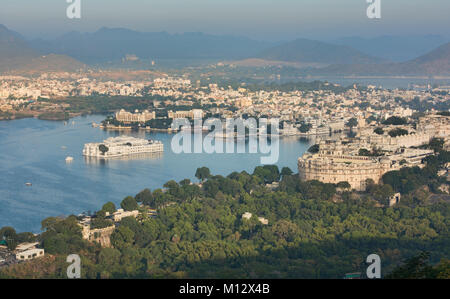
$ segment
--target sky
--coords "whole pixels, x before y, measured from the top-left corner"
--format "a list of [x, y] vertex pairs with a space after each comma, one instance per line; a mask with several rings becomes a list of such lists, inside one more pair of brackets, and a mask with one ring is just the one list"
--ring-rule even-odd
[[450, 0], [381, 0], [381, 19], [369, 19], [366, 14], [368, 5], [367, 0], [81, 0], [81, 19], [69, 19], [66, 15], [69, 0], [0, 0], [0, 23], [28, 38], [52, 38], [70, 31], [93, 32], [102, 27], [122, 27], [142, 31], [155, 32], [166, 31], [170, 33], [199, 32], [214, 34], [244, 36], [260, 40], [275, 41], [287, 40], [301, 37], [325, 40], [349, 36], [371, 37], [387, 35], [425, 35], [430, 34], [450, 36]]

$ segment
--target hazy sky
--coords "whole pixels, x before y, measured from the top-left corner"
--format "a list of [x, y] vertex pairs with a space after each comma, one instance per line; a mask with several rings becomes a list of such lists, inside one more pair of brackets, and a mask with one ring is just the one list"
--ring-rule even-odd
[[53, 37], [71, 31], [93, 32], [103, 26], [110, 27], [123, 27], [144, 31], [191, 32], [238, 35], [264, 40], [283, 40], [301, 37], [321, 39], [331, 39], [346, 36], [364, 36], [429, 34], [450, 35], [450, 0], [381, 0], [381, 19], [368, 19], [366, 15], [367, 0], [81, 0], [81, 19], [71, 20], [66, 17], [67, 0], [0, 0], [0, 23], [30, 38], [39, 37]]

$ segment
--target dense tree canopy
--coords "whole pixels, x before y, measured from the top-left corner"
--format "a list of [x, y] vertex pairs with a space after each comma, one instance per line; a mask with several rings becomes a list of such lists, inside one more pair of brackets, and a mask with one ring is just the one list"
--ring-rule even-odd
[[[347, 189], [349, 183], [327, 184], [316, 181], [305, 182], [285, 170], [281, 176], [277, 166], [263, 166], [255, 168], [254, 174], [234, 172], [227, 176], [209, 176], [201, 185], [168, 181], [162, 189], [142, 191], [135, 196], [145, 205], [140, 210], [150, 207], [157, 208], [157, 217], [124, 218], [110, 237], [113, 248], [101, 248], [95, 244], [90, 244], [81, 239], [81, 229], [76, 223], [76, 218], [72, 216], [65, 219], [47, 218], [41, 224], [45, 231], [40, 237], [47, 252], [57, 254], [80, 252], [84, 258], [82, 274], [85, 278], [317, 278], [339, 278], [350, 272], [365, 272], [365, 258], [372, 253], [379, 254], [383, 262], [382, 275], [390, 273], [395, 277], [406, 271], [396, 268], [403, 261], [417, 255], [423, 250], [430, 252], [429, 259], [432, 265], [449, 258], [450, 238], [450, 203], [446, 201], [430, 201], [425, 189], [439, 181], [436, 173], [440, 166], [448, 160], [448, 152], [441, 152], [440, 156], [428, 158], [425, 169], [405, 168], [394, 174], [387, 174], [383, 179], [384, 184], [378, 185], [373, 182], [368, 182], [367, 192], [354, 192]], [[386, 199], [397, 190], [404, 192], [401, 202], [392, 208], [387, 205]], [[435, 277], [448, 277], [449, 262], [442, 262], [436, 266]], [[136, 199], [128, 196], [122, 203], [122, 207], [136, 207]], [[273, 191], [265, 186], [271, 182], [279, 182], [279, 187]], [[52, 277], [63, 277], [64, 270], [53, 271]], [[407, 269], [417, 268], [417, 261], [407, 264]], [[20, 275], [15, 272], [7, 272], [6, 277], [14, 277]], [[66, 264], [62, 262], [56, 268], [65, 270]], [[251, 213], [251, 217], [242, 217], [246, 213]], [[414, 183], [405, 182], [405, 176]]]

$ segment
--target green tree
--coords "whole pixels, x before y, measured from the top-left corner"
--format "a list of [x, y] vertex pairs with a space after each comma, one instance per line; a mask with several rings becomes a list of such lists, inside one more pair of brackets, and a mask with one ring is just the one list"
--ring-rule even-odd
[[345, 125], [351, 129], [354, 127], [355, 127], [359, 124], [358, 123], [357, 119], [353, 117], [354, 118], [350, 118]]
[[126, 211], [131, 211], [136, 210], [138, 209], [138, 205], [135, 199], [131, 196], [127, 196], [121, 203], [121, 208], [125, 210]]
[[99, 146], [99, 150], [101, 151], [104, 156], [105, 154], [105, 153], [109, 151], [109, 148], [103, 144], [100, 144]]
[[114, 214], [112, 213], [116, 212], [116, 208], [115, 204], [111, 202], [108, 202], [103, 205], [102, 210], [109, 213], [110, 214]]
[[195, 177], [199, 179], [200, 181], [204, 181], [210, 177], [211, 176], [209, 168], [205, 167], [201, 167], [196, 170]]
[[351, 187], [351, 185], [346, 181], [342, 181], [343, 182], [339, 182], [337, 185], [338, 188], [345, 189], [350, 189]]
[[307, 151], [310, 153], [314, 154], [319, 152], [320, 148], [319, 144], [315, 144], [313, 145], [310, 147], [309, 147]]
[[281, 176], [289, 176], [293, 174], [293, 171], [288, 167], [283, 167], [281, 171]]
[[432, 267], [429, 263], [430, 254], [427, 252], [421, 252], [420, 254], [404, 261], [403, 265], [400, 266], [394, 269], [390, 274], [385, 277], [387, 279], [417, 279], [436, 278]]
[[115, 248], [121, 250], [127, 247], [129, 247], [133, 245], [135, 233], [128, 227], [126, 226], [119, 226], [111, 235], [110, 240], [111, 238], [111, 243], [114, 247]]
[[394, 137], [406, 135], [407, 135], [410, 133], [406, 130], [401, 128], [398, 128], [394, 129], [388, 132], [389, 136]]
[[136, 201], [144, 204], [147, 205], [153, 200], [153, 197], [152, 193], [150, 189], [146, 188], [138, 193], [135, 197]]
[[374, 134], [375, 133], [379, 135], [383, 135], [384, 134], [384, 130], [380, 127], [378, 127], [374, 130]]
[[407, 124], [407, 120], [404, 118], [396, 116], [391, 116], [383, 122], [383, 124], [388, 125], [403, 125]]

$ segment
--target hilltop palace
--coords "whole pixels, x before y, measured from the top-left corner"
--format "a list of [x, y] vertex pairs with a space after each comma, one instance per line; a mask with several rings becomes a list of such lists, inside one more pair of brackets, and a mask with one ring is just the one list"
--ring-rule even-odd
[[128, 136], [122, 136], [118, 137], [111, 137], [103, 141], [103, 143], [89, 143], [85, 144], [83, 151], [83, 155], [88, 157], [107, 158], [119, 157], [129, 155], [147, 153], [155, 153], [164, 152], [163, 143], [159, 141], [149, 140], [136, 138]]
[[[364, 190], [369, 179], [377, 184], [386, 172], [397, 170], [403, 167], [424, 167], [423, 159], [427, 156], [434, 154], [433, 150], [418, 148], [422, 145], [429, 143], [432, 138], [443, 138], [448, 148], [450, 132], [450, 116], [429, 115], [420, 119], [415, 129], [409, 126], [402, 126], [410, 133], [400, 136], [392, 137], [385, 133], [381, 134], [374, 133], [374, 127], [360, 127], [356, 137], [344, 142], [328, 140], [322, 140], [318, 143], [319, 149], [317, 153], [306, 153], [298, 159], [299, 178], [305, 181], [312, 180], [318, 180], [325, 183], [331, 183], [348, 182], [353, 189], [360, 191]], [[376, 155], [361, 155], [361, 149], [368, 151], [375, 149], [379, 150]], [[386, 131], [393, 129], [389, 125], [382, 128]]]

